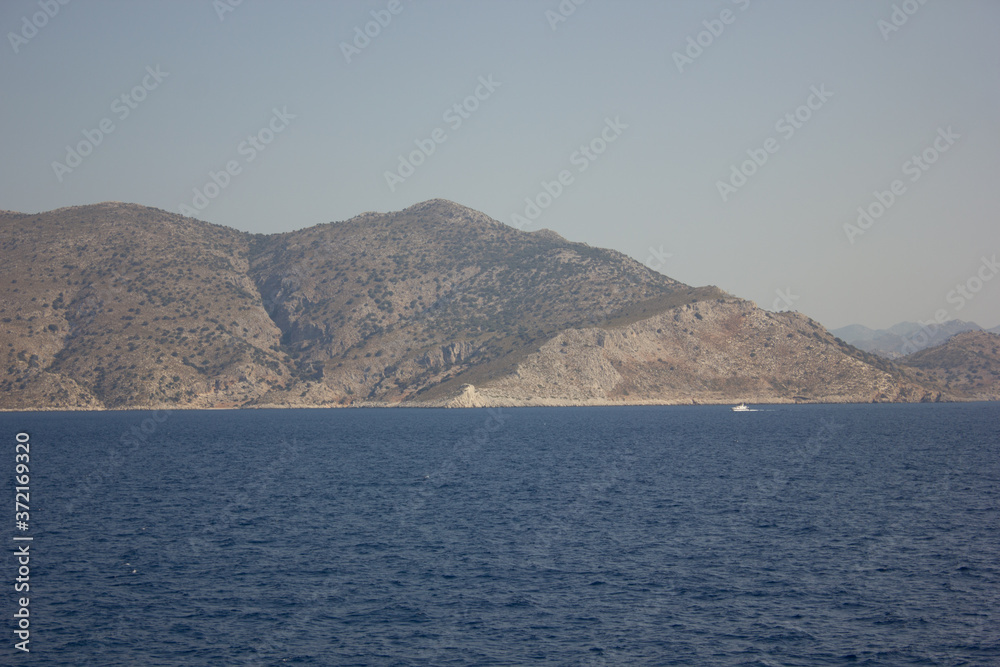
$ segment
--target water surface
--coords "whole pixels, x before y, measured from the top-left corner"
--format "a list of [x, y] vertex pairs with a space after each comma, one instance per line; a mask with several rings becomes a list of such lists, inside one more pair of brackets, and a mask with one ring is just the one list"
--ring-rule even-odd
[[[14, 433], [25, 429], [32, 437], [32, 652], [26, 661], [8, 644], [3, 653], [32, 665], [614, 665], [1000, 665], [1000, 567], [998, 403], [931, 405], [779, 406], [741, 415], [722, 407], [193, 411], [160, 414], [137, 412], [2, 414], [12, 473]], [[17, 568], [8, 554], [4, 577], [12, 579]], [[13, 614], [13, 592], [2, 601]]]

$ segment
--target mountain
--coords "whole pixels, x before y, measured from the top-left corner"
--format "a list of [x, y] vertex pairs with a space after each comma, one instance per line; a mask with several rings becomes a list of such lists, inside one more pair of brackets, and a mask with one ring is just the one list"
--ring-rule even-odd
[[854, 345], [855, 342], [870, 340], [881, 333], [880, 331], [871, 329], [859, 324], [853, 324], [837, 329], [831, 330], [831, 333], [848, 343]]
[[934, 380], [946, 391], [953, 394], [966, 396], [980, 400], [1000, 400], [1000, 335], [986, 331], [970, 331], [957, 334], [942, 344], [922, 350], [903, 358], [898, 362], [904, 367], [914, 369], [916, 378], [921, 381]]
[[454, 203], [435, 200], [390, 215], [367, 214], [347, 221], [261, 239], [255, 243], [251, 271], [269, 315], [282, 331], [282, 344], [305, 379], [315, 381], [309, 388], [319, 402], [350, 397], [393, 402], [412, 398], [475, 367], [516, 359], [565, 329], [620, 316], [641, 303], [691, 291], [688, 287], [649, 270], [619, 253], [567, 242], [551, 232], [526, 234]]
[[384, 405], [496, 405], [836, 401], [922, 401], [957, 398], [888, 361], [849, 346], [802, 314], [768, 312], [713, 287], [692, 287], [670, 279], [617, 252], [570, 242], [551, 232], [524, 233], [450, 201], [431, 200], [394, 213], [367, 213], [348, 220], [275, 235], [250, 234], [138, 205], [112, 202], [35, 214], [0, 212], [0, 342], [7, 355], [0, 381], [0, 409]]
[[0, 379], [0, 407], [136, 407], [162, 405], [238, 405], [252, 399], [274, 386], [286, 387], [292, 375], [288, 357], [279, 348], [281, 333], [264, 309], [249, 270], [251, 235], [132, 204], [109, 203], [61, 209], [40, 215], [0, 214], [0, 257], [0, 343], [6, 350], [6, 365]]
[[968, 331], [977, 331], [982, 329], [978, 324], [956, 320], [952, 320], [939, 324], [924, 325], [911, 322], [901, 322], [887, 329], [874, 330], [864, 326], [855, 324], [832, 330], [833, 334], [848, 343], [862, 350], [890, 359], [896, 359], [920, 350], [940, 344], [956, 334]]

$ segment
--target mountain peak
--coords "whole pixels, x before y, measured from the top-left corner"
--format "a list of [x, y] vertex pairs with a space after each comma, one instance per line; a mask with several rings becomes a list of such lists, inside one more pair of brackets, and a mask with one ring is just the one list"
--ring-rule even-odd
[[481, 212], [449, 200], [436, 198], [413, 205], [393, 215], [399, 217], [440, 218], [442, 222], [459, 223], [470, 223], [484, 225], [491, 227], [506, 226]]
[[447, 211], [454, 210], [471, 211], [476, 212], [472, 209], [464, 206], [453, 201], [441, 198], [435, 198], [416, 203], [402, 211], [415, 211], [432, 210]]

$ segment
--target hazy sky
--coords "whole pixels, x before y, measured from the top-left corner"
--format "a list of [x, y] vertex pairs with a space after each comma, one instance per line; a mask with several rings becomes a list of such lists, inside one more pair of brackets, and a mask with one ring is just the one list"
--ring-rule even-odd
[[1000, 252], [1000, 38], [1000, 3], [993, 0], [633, 1], [626, 0], [287, 2], [257, 0], [127, 1], [4, 0], [0, 5], [0, 110], [0, 208], [29, 212], [108, 200], [137, 202], [249, 231], [275, 233], [348, 218], [365, 211], [392, 211], [441, 196], [527, 230], [550, 228], [574, 241], [615, 248], [691, 285], [714, 284], [768, 309], [798, 309], [832, 328], [855, 322], [875, 327], [942, 316], [1000, 326], [1000, 269], [989, 261]]

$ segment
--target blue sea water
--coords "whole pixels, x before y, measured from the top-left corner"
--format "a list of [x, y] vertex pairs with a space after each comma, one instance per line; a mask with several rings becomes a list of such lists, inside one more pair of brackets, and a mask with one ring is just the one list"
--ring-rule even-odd
[[[0, 664], [49, 665], [1000, 665], [1000, 403], [980, 404], [777, 406], [740, 414], [715, 406], [439, 410], [423, 409], [208, 411], [2, 414], [4, 493], [12, 501], [15, 433], [30, 432], [31, 522], [28, 534], [13, 530], [13, 501], [1, 580], [5, 627]], [[31, 535], [30, 655], [15, 650], [14, 535]]]

